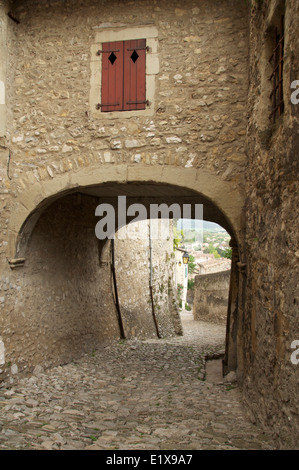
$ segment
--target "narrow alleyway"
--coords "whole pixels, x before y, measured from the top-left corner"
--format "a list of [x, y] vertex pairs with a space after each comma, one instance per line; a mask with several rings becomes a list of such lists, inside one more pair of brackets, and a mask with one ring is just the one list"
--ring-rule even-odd
[[119, 342], [109, 345], [78, 361], [47, 371], [37, 370], [33, 376], [23, 379], [11, 389], [0, 388], [0, 449], [105, 449], [109, 450], [120, 449], [188, 450], [207, 449], [275, 449], [272, 439], [250, 422], [241, 403], [239, 391], [235, 383], [225, 383], [216, 368], [205, 368], [205, 354], [216, 355], [223, 351], [225, 330], [224, 326], [195, 322], [190, 313], [182, 313], [184, 336], [171, 339]]

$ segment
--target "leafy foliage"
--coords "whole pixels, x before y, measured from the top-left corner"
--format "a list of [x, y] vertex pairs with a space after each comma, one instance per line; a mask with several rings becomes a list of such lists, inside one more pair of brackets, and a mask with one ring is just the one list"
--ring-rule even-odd
[[188, 273], [192, 274], [196, 268], [196, 264], [195, 259], [193, 255], [189, 255], [188, 269]]
[[174, 235], [173, 246], [174, 250], [178, 248], [180, 244], [184, 241], [184, 234], [183, 230], [178, 231], [175, 225], [173, 228]]

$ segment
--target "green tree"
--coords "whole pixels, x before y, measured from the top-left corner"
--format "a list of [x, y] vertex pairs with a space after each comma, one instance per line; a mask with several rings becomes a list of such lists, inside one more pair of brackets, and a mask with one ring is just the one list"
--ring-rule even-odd
[[177, 293], [179, 306], [181, 309], [182, 305], [182, 300], [183, 286], [182, 284], [178, 284], [177, 287]]
[[196, 264], [195, 259], [193, 255], [189, 255], [188, 269], [188, 273], [192, 274], [196, 268]]
[[232, 258], [232, 249], [228, 247], [223, 249], [218, 247], [217, 246], [217, 251], [219, 254], [221, 258], [233, 259]]
[[215, 247], [214, 247], [213, 243], [210, 243], [209, 246], [204, 249], [204, 253], [206, 253], [213, 254], [216, 259], [221, 257], [219, 253]]
[[174, 236], [173, 245], [174, 249], [177, 249], [181, 243], [183, 240], [184, 242], [184, 234], [183, 230], [178, 231], [177, 227], [174, 224], [173, 229]]
[[232, 259], [232, 248], [227, 248], [223, 250], [223, 255], [222, 253], [223, 258]]

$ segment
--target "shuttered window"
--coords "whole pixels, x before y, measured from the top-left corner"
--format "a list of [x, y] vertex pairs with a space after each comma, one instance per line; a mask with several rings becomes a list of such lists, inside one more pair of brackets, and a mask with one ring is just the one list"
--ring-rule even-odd
[[111, 42], [107, 42], [102, 45], [102, 85], [101, 112], [141, 110], [146, 108], [146, 77], [145, 73], [146, 67], [146, 39]]

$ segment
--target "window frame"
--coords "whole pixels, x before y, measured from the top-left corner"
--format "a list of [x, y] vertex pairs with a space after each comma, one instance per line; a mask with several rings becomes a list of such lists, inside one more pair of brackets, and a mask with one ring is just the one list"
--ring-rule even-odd
[[[89, 106], [90, 112], [94, 117], [98, 117], [102, 119], [121, 119], [133, 116], [154, 116], [155, 108], [156, 78], [159, 72], [158, 37], [158, 31], [155, 25], [148, 24], [129, 27], [124, 25], [106, 25], [95, 27], [95, 40], [91, 47], [91, 59], [90, 63], [91, 69]], [[145, 75], [146, 99], [148, 102], [144, 109], [108, 111], [102, 112], [100, 107], [102, 96], [102, 55], [97, 55], [98, 51], [102, 49], [104, 43], [131, 40], [136, 40], [139, 39], [145, 39], [147, 48], [146, 54]]]
[[146, 39], [140, 38], [141, 39], [121, 41], [103, 43], [102, 49], [97, 53], [102, 55], [102, 86], [101, 101], [98, 105], [102, 113], [103, 112], [142, 110], [150, 103], [146, 98], [146, 54], [147, 48], [146, 43]]

